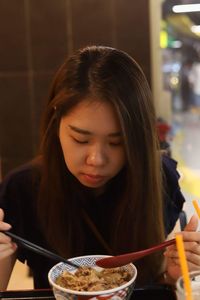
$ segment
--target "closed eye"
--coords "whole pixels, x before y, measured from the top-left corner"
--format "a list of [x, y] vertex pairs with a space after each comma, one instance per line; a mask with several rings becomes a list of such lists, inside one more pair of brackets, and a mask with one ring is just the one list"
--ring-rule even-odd
[[87, 144], [88, 143], [87, 139], [86, 142], [84, 139], [84, 141], [73, 138], [74, 141], [79, 144]]
[[109, 143], [111, 147], [112, 146], [118, 146], [122, 145], [122, 142], [120, 141], [118, 142], [111, 142]]

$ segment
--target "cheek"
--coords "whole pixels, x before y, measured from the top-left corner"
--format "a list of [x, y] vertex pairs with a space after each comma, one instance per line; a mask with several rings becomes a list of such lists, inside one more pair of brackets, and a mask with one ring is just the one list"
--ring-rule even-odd
[[74, 173], [76, 169], [76, 167], [78, 164], [76, 155], [73, 153], [67, 152], [63, 152], [65, 163], [68, 169], [71, 173]]
[[65, 162], [67, 166], [70, 171], [74, 170], [77, 167], [75, 166], [79, 166], [82, 161], [84, 161], [84, 155], [83, 151], [81, 151], [80, 147], [77, 147], [77, 146], [70, 143], [66, 143], [68, 144], [61, 144], [62, 149]]
[[114, 165], [116, 170], [121, 170], [124, 165], [125, 165], [126, 159], [125, 151], [123, 150], [120, 151], [116, 153], [113, 153], [112, 157], [113, 165], [113, 167]]

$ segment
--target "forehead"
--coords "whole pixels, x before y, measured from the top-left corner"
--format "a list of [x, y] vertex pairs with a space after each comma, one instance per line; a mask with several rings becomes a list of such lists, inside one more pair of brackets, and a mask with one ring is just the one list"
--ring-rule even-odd
[[94, 100], [86, 99], [80, 103], [70, 111], [67, 115], [62, 118], [62, 121], [67, 125], [71, 125], [76, 126], [80, 128], [92, 131], [95, 131], [103, 133], [110, 133], [118, 131], [121, 131], [119, 119], [115, 110], [114, 106], [110, 103], [103, 101]]

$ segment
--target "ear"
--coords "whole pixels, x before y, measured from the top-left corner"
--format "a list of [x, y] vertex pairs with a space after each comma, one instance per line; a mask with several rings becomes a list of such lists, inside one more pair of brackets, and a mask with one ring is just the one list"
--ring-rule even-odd
[[199, 219], [197, 215], [193, 215], [190, 220], [188, 224], [185, 226], [184, 231], [196, 231], [198, 226]]

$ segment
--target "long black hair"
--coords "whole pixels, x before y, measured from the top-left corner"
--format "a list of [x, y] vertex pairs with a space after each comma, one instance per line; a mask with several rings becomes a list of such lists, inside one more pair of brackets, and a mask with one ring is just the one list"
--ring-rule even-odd
[[[42, 142], [41, 146], [42, 162], [42, 174], [38, 205], [38, 215], [44, 232], [49, 243], [59, 253], [68, 257], [78, 255], [84, 248], [84, 240], [80, 243], [80, 237], [85, 235], [82, 231], [80, 220], [81, 220], [80, 200], [82, 196], [80, 184], [75, 180], [66, 167], [58, 135], [59, 126], [61, 118], [88, 96], [93, 96], [100, 101], [105, 101], [112, 104], [118, 115], [123, 134], [127, 159], [127, 163], [123, 170], [124, 174], [121, 178], [123, 189], [114, 213], [114, 223], [110, 220], [111, 239], [110, 243], [113, 249], [113, 253], [119, 253], [142, 249], [164, 240], [164, 233], [162, 199], [162, 181], [159, 150], [156, 128], [156, 121], [154, 107], [148, 83], [139, 65], [129, 55], [122, 51], [113, 48], [100, 46], [91, 46], [79, 50], [67, 59], [57, 72], [52, 84], [47, 106], [43, 120]], [[146, 272], [150, 274], [156, 273], [161, 262], [161, 256], [152, 256], [146, 260]]]

